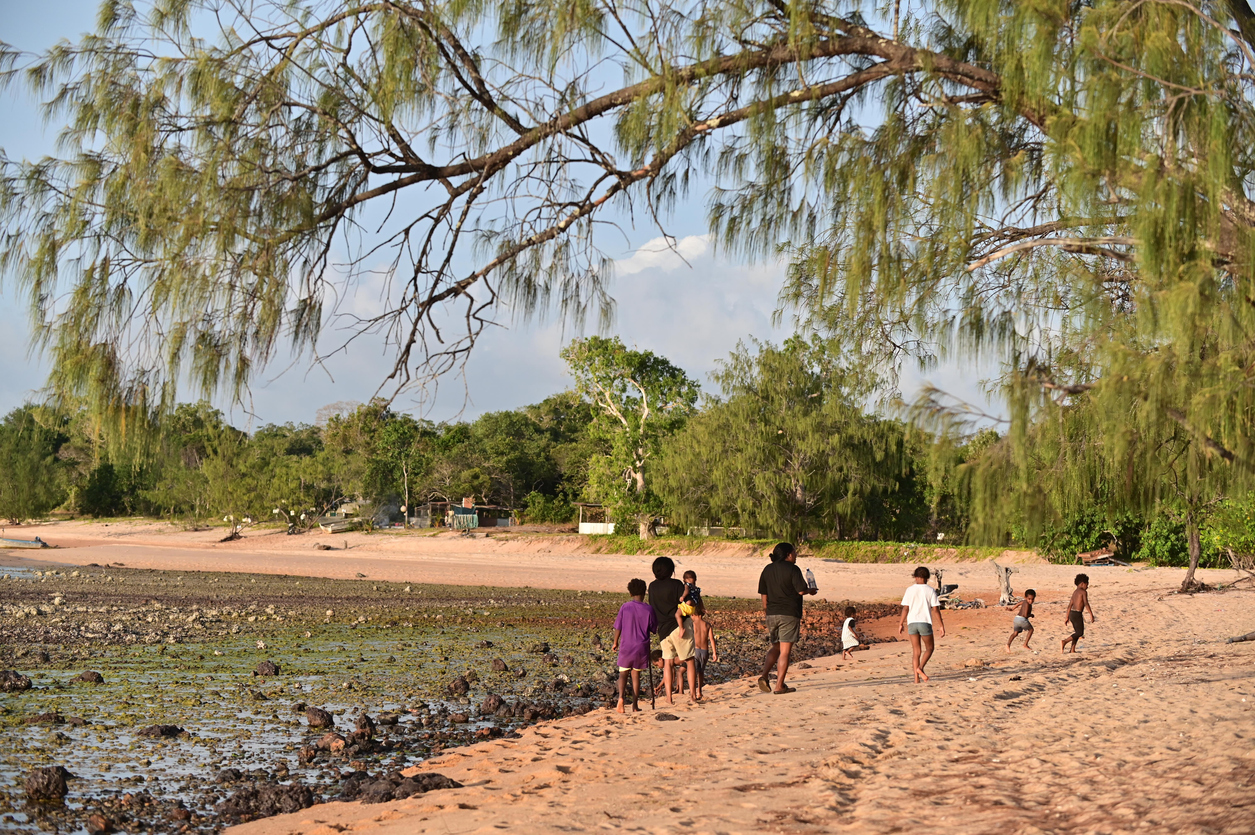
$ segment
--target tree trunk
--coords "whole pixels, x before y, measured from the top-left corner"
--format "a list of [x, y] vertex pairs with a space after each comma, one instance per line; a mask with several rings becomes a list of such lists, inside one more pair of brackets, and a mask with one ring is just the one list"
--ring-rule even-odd
[[644, 514], [637, 516], [639, 539], [646, 540], [654, 538], [655, 534], [652, 515]]
[[1199, 525], [1195, 513], [1191, 510], [1187, 515], [1186, 520], [1189, 560], [1189, 568], [1180, 588], [1181, 593], [1205, 591], [1210, 588], [1206, 584], [1196, 580], [1195, 575], [1201, 556], [1201, 539]]

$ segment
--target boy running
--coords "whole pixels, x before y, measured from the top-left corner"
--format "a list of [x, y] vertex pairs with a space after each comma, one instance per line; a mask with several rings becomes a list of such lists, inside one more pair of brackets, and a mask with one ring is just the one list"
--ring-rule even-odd
[[1078, 640], [1084, 635], [1084, 623], [1083, 612], [1088, 609], [1090, 617], [1090, 622], [1094, 623], [1094, 615], [1088, 599], [1088, 587], [1089, 579], [1087, 574], [1077, 574], [1074, 580], [1076, 587], [1070, 601], [1066, 618], [1066, 623], [1073, 630], [1071, 635], [1063, 639], [1060, 651], [1068, 652], [1068, 644], [1071, 643], [1071, 652], [1075, 653]]
[[1034, 631], [1030, 619], [1034, 616], [1032, 611], [1035, 600], [1035, 590], [1029, 589], [1025, 591], [1024, 600], [1016, 606], [1016, 614], [1013, 619], [1013, 629], [1007, 643], [1007, 651], [1010, 652], [1013, 643], [1022, 631], [1025, 636], [1024, 646], [1026, 650], [1031, 649], [1030, 642]]

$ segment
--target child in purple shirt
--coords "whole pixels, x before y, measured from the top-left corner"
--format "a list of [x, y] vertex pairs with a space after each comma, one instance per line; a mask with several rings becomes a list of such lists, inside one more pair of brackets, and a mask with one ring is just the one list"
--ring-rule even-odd
[[642, 579], [632, 579], [627, 588], [632, 599], [621, 606], [614, 623], [614, 641], [612, 649], [618, 651], [618, 698], [617, 713], [625, 713], [625, 686], [630, 673], [633, 692], [633, 711], [639, 711], [640, 673], [649, 664], [649, 634], [657, 632], [658, 625], [657, 616], [652, 606], [643, 602], [648, 588]]

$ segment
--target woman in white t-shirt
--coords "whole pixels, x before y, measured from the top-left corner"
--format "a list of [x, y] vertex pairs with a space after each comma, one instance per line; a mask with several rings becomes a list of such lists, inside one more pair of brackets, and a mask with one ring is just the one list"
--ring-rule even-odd
[[927, 682], [930, 678], [924, 673], [924, 669], [934, 650], [933, 622], [934, 616], [938, 630], [937, 637], [945, 637], [945, 630], [939, 608], [939, 598], [937, 592], [927, 585], [930, 575], [929, 569], [921, 566], [914, 570], [914, 584], [906, 590], [901, 602], [902, 610], [899, 633], [907, 632], [912, 646], [912, 660], [915, 683]]

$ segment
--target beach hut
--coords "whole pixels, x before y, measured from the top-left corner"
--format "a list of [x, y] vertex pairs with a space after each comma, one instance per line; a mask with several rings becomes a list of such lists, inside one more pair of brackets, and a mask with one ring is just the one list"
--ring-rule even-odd
[[575, 503], [579, 510], [578, 533], [585, 535], [604, 535], [613, 534], [615, 529], [615, 523], [608, 519], [604, 506], [594, 503], [580, 503]]

